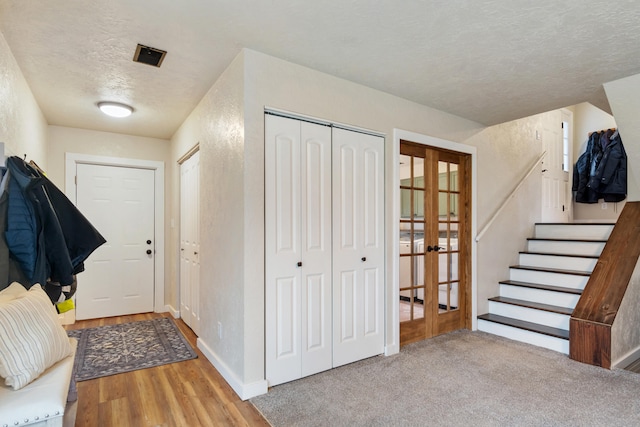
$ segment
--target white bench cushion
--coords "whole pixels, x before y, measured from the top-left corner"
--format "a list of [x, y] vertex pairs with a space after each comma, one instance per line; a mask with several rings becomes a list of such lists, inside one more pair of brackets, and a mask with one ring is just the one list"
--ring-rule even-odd
[[37, 426], [62, 426], [67, 401], [67, 397], [72, 374], [77, 344], [76, 339], [69, 339], [72, 349], [72, 353], [48, 369], [35, 380], [19, 390], [15, 390], [3, 384], [0, 385], [0, 427]]

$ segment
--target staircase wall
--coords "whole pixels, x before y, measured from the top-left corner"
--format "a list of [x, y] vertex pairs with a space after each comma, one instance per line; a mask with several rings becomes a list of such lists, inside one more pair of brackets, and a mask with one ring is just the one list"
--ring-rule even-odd
[[509, 276], [509, 266], [517, 264], [519, 251], [523, 250], [526, 243], [526, 239], [533, 234], [533, 224], [540, 221], [541, 203], [541, 197], [531, 197], [532, 194], [541, 194], [541, 180], [539, 174], [534, 173], [526, 181], [515, 196], [508, 202], [505, 209], [478, 243], [478, 313], [488, 312], [489, 298], [499, 294], [499, 281]]
[[[541, 135], [544, 128], [549, 127], [558, 120], [559, 110], [557, 110], [489, 127], [464, 142], [482, 148], [478, 150], [478, 186], [481, 197], [473, 202], [477, 208], [477, 219], [476, 230], [480, 232], [507, 197], [525, 175], [532, 164], [543, 151], [542, 140], [536, 139], [536, 135]], [[488, 309], [488, 298], [498, 294], [498, 282], [508, 275], [508, 267], [517, 261], [518, 252], [524, 249], [526, 238], [532, 235], [533, 224], [541, 221], [541, 178], [539, 172], [531, 174], [514, 198], [507, 202], [506, 208], [500, 215], [478, 243], [477, 278], [477, 313], [485, 313]]]
[[632, 76], [604, 84], [605, 91], [623, 141], [628, 157], [628, 201], [640, 201], [640, 122], [637, 117], [640, 117], [640, 74]]
[[616, 368], [624, 368], [634, 361], [640, 359], [640, 310], [637, 308], [640, 307], [640, 259], [635, 268], [629, 284], [613, 324], [611, 332], [611, 351], [612, 367]]

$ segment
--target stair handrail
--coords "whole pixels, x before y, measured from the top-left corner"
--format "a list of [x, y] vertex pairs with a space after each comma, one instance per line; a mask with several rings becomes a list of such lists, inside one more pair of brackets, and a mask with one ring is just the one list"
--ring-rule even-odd
[[506, 198], [503, 201], [498, 209], [494, 213], [486, 224], [482, 229], [477, 235], [475, 239], [477, 243], [491, 226], [495, 221], [499, 215], [506, 207], [507, 203], [514, 197], [517, 192], [527, 179], [535, 170], [537, 165], [540, 163], [547, 153], [545, 150], [540, 155], [532, 165], [528, 171]]

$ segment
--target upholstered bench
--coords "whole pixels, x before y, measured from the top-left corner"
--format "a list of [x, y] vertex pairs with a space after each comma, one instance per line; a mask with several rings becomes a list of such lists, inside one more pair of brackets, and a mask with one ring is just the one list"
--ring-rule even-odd
[[[77, 340], [69, 338], [59, 322], [56, 311], [48, 297], [38, 284], [33, 285], [28, 292], [22, 285], [15, 283], [0, 292], [0, 378], [0, 427], [45, 426], [71, 426], [75, 425], [76, 399], [75, 385], [72, 381], [74, 361], [77, 348]], [[73, 385], [70, 397], [70, 385]]]
[[0, 385], [0, 427], [33, 426], [68, 426], [72, 427], [75, 423], [76, 400], [67, 402], [77, 344], [76, 339], [70, 339], [73, 350], [71, 354], [48, 369], [35, 380], [19, 390], [14, 390], [4, 384]]

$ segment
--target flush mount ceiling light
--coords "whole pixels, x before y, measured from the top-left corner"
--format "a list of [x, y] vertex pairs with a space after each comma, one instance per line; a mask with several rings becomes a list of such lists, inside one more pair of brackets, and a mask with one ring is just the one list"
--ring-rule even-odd
[[97, 105], [103, 113], [113, 117], [119, 117], [117, 118], [127, 117], [132, 114], [133, 108], [125, 104], [114, 102], [99, 102]]

